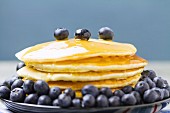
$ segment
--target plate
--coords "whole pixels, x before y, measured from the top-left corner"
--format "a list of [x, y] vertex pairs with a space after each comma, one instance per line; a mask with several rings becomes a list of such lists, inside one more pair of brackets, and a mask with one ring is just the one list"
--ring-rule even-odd
[[51, 106], [37, 105], [21, 103], [13, 102], [9, 100], [3, 99], [2, 100], [8, 109], [11, 111], [19, 113], [31, 113], [29, 112], [36, 113], [154, 113], [159, 111], [165, 107], [170, 103], [170, 98], [157, 102], [148, 104], [144, 104], [131, 106], [124, 106], [114, 107], [96, 108], [62, 108], [55, 106]]

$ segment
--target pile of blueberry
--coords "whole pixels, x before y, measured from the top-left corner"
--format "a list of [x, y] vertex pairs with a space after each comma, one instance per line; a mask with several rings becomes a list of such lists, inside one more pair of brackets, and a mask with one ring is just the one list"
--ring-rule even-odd
[[165, 99], [169, 98], [170, 94], [170, 87], [167, 82], [167, 81], [161, 78], [162, 77], [157, 77], [154, 71], [150, 70], [147, 70], [142, 72], [142, 76], [141, 78], [134, 88], [130, 86], [126, 86], [119, 90], [112, 92], [110, 88], [106, 87], [103, 87], [99, 89], [92, 85], [87, 85], [83, 87], [81, 91], [82, 95], [82, 98], [77, 98], [75, 94], [75, 91], [70, 88], [68, 88], [63, 91], [58, 87], [54, 87], [50, 88], [46, 82], [41, 80], [36, 81], [28, 80], [23, 81], [20, 77], [14, 77], [10, 80], [4, 82], [0, 87], [0, 98], [7, 99], [8, 99], [14, 102], [26, 103], [30, 104], [45, 105], [49, 105], [58, 106], [64, 108], [72, 107], [79, 108], [105, 107], [123, 106], [130, 105], [135, 105], [140, 104], [151, 103]]

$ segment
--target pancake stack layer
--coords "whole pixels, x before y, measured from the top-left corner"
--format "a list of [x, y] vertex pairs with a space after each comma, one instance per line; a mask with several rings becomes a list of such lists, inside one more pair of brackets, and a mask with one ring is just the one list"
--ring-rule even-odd
[[22, 61], [25, 62], [26, 66], [17, 71], [18, 75], [25, 79], [38, 80], [44, 80], [48, 83], [50, 87], [56, 86], [62, 88], [60, 89], [65, 89], [69, 87], [74, 90], [79, 91], [85, 85], [90, 84], [94, 85], [99, 88], [104, 87], [109, 87], [113, 89], [113, 90], [118, 89], [127, 85], [135, 85], [140, 78], [142, 72], [144, 68], [147, 64], [146, 60], [140, 57], [135, 54], [137, 50], [133, 45], [108, 41], [92, 39], [88, 41], [73, 39], [68, 40], [55, 41], [39, 44], [25, 49], [16, 54], [17, 58]]

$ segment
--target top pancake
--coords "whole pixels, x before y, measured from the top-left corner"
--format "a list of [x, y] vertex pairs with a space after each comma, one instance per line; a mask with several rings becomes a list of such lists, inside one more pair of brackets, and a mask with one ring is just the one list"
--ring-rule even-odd
[[99, 41], [94, 39], [92, 40], [86, 41], [82, 40], [70, 39], [71, 40], [58, 41], [54, 41], [40, 44], [27, 48], [16, 54], [16, 57], [22, 61], [27, 62], [36, 62], [40, 63], [49, 62], [53, 62], [69, 60], [75, 60], [93, 57], [103, 56], [101, 57], [110, 56], [124, 56], [133, 55], [135, 54], [137, 50], [136, 49], [133, 45], [129, 44], [115, 42], [105, 41]]

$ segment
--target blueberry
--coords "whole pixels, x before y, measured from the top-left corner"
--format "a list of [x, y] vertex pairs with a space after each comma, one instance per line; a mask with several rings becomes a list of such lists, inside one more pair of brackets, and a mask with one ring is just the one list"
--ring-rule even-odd
[[132, 86], [126, 86], [122, 88], [122, 91], [127, 94], [133, 91], [133, 90]]
[[78, 29], [77, 31], [76, 29], [75, 35], [75, 39], [88, 40], [89, 40], [89, 39], [91, 35], [90, 31], [86, 29]]
[[71, 106], [71, 101], [72, 103], [71, 96], [70, 95], [62, 94], [60, 94], [58, 98], [58, 102], [60, 107], [67, 108]]
[[10, 95], [10, 89], [6, 86], [0, 86], [0, 98], [7, 99], [9, 99]]
[[122, 96], [121, 101], [124, 105], [134, 105], [138, 102], [137, 101], [134, 95], [132, 94], [126, 94]]
[[156, 73], [152, 70], [145, 70], [141, 73], [142, 75], [143, 76], [148, 77], [152, 80], [156, 77]]
[[154, 83], [155, 81], [156, 86], [160, 88], [164, 88], [168, 86], [165, 85], [167, 85], [161, 77], [155, 77], [153, 80]]
[[64, 90], [64, 93], [67, 95], [71, 96], [72, 99], [75, 98], [75, 91], [74, 91], [70, 88], [68, 88]]
[[37, 104], [38, 100], [38, 98], [39, 98], [37, 94], [30, 94], [25, 98], [24, 103], [35, 104]]
[[87, 94], [83, 96], [82, 105], [82, 107], [87, 108], [94, 107], [95, 105], [95, 97], [94, 96], [90, 94]]
[[59, 98], [58, 97], [61, 93], [61, 92], [60, 88], [56, 87], [52, 87], [51, 89], [50, 87], [49, 95], [52, 100], [57, 99], [55, 98]]
[[109, 98], [109, 105], [113, 107], [118, 106], [122, 105], [121, 104], [121, 100], [119, 96], [113, 96]]
[[169, 85], [167, 81], [168, 80], [164, 80], [164, 84], [165, 84], [164, 88], [168, 88], [169, 86]]
[[15, 88], [21, 88], [24, 82], [22, 81], [24, 80], [18, 79], [14, 81], [11, 87], [11, 91], [12, 90]]
[[95, 97], [97, 97], [99, 95], [99, 91], [98, 88], [92, 85], [87, 85], [83, 87], [81, 91], [82, 93], [82, 95], [90, 94], [94, 96]]
[[26, 95], [23, 89], [19, 88], [16, 88], [12, 90], [10, 94], [10, 100], [14, 102], [24, 102], [24, 100], [26, 96]]
[[77, 98], [76, 98], [72, 100], [72, 103], [73, 107], [77, 108], [81, 108], [81, 100]]
[[99, 38], [105, 40], [113, 40], [114, 36], [114, 34], [112, 30], [113, 29], [111, 29], [108, 27], [103, 27], [100, 29], [99, 30], [98, 35], [99, 33]]
[[97, 106], [100, 107], [108, 107], [109, 105], [109, 103], [107, 97], [104, 95], [99, 95], [96, 100]]
[[164, 93], [164, 98], [162, 99], [165, 99], [169, 97], [170, 95], [168, 90], [166, 89], [162, 89], [162, 90]]
[[11, 86], [15, 80], [19, 79], [19, 77], [17, 76], [12, 77], [9, 81], [10, 83]]
[[149, 85], [144, 81], [140, 81], [136, 84], [135, 89], [135, 91], [138, 91], [142, 96], [144, 92], [149, 89]]
[[135, 104], [141, 104], [142, 103], [142, 99], [139, 92], [135, 91], [132, 91], [131, 94], [135, 96], [137, 103]]
[[169, 86], [166, 88], [169, 92], [170, 94], [170, 86]]
[[26, 65], [25, 64], [24, 62], [20, 62], [17, 64], [16, 71], [17, 71]]
[[150, 89], [156, 87], [156, 85], [149, 77], [145, 77], [147, 78], [144, 78], [143, 82], [144, 80], [147, 84], [148, 82], [148, 84], [150, 88]]
[[38, 103], [36, 104], [41, 105], [52, 105], [52, 101], [50, 97], [46, 95], [41, 95], [38, 99]]
[[10, 90], [11, 88], [10, 81], [9, 80], [5, 80], [2, 84], [2, 86], [5, 86], [9, 88]]
[[34, 85], [34, 90], [38, 93], [36, 94], [43, 95], [47, 95], [49, 93], [49, 89], [50, 89], [48, 85], [45, 81], [41, 80], [39, 80], [35, 82]]
[[34, 93], [34, 81], [30, 80], [25, 80], [23, 84], [23, 89], [27, 95], [28, 94]]
[[156, 91], [156, 93], [157, 93], [159, 97], [158, 96], [157, 101], [159, 101], [163, 99], [164, 98], [164, 94], [163, 90], [157, 87], [150, 89]]
[[125, 93], [121, 90], [115, 90], [113, 94], [115, 96], [119, 96], [121, 98]]
[[151, 103], [156, 102], [159, 96], [155, 90], [149, 89], [145, 91], [143, 97], [144, 102], [147, 103]]
[[69, 35], [69, 31], [65, 28], [57, 28], [54, 32], [54, 37], [58, 40], [62, 40], [67, 39]]
[[102, 94], [108, 97], [108, 98], [112, 96], [113, 94], [111, 89], [107, 87], [102, 87], [100, 90], [100, 94]]
[[59, 106], [59, 104], [58, 99], [55, 99], [52, 103], [53, 106]]

